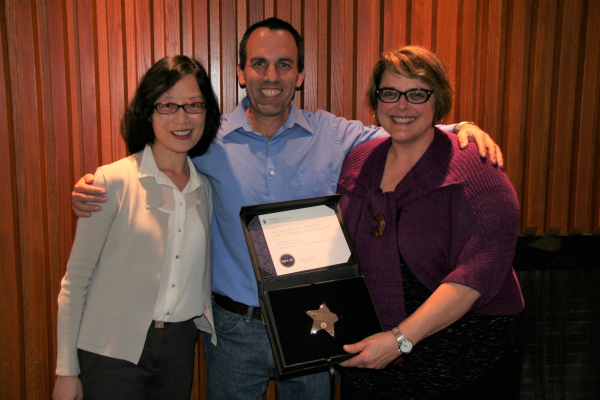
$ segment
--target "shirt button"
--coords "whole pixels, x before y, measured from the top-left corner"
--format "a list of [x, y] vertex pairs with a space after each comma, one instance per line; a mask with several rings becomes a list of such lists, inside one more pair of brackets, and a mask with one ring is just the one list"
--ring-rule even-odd
[[174, 258], [179, 259], [179, 255], [175, 255], [177, 256]]
[[268, 145], [271, 145], [271, 141], [270, 142], [269, 140]]
[[182, 206], [182, 202], [179, 202], [179, 206]]
[[181, 227], [179, 230], [178, 228], [178, 232], [182, 232], [182, 231]]
[[170, 315], [170, 312], [167, 312], [166, 315]]
[[275, 175], [275, 171], [270, 171], [270, 175], [273, 175], [271, 176]]
[[172, 284], [172, 288], [173, 288], [177, 285], [174, 284]]

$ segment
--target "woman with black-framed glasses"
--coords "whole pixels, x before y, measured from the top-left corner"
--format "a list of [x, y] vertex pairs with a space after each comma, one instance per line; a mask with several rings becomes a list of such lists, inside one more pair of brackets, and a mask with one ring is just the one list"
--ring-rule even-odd
[[123, 117], [121, 131], [131, 155], [112, 164], [103, 166], [96, 171], [94, 184], [106, 189], [107, 201], [99, 212], [79, 222], [67, 269], [58, 299], [57, 376], [53, 399], [182, 399], [189, 400], [194, 366], [194, 349], [199, 329], [210, 332], [216, 344], [211, 302], [210, 246], [212, 206], [211, 188], [208, 179], [196, 171], [190, 157], [203, 155], [216, 135], [220, 122], [219, 105], [205, 70], [198, 61], [181, 55], [162, 58], [147, 71]]
[[456, 138], [434, 127], [451, 110], [453, 93], [446, 69], [437, 55], [420, 47], [411, 46], [386, 53], [374, 68], [367, 97], [380, 125], [386, 129], [391, 137], [370, 142], [355, 148], [346, 159], [339, 179], [338, 192], [342, 195], [340, 203], [346, 224], [353, 239], [360, 264], [385, 331], [344, 347], [347, 352], [359, 354], [343, 363], [342, 399], [387, 398], [418, 399], [458, 398], [463, 399], [517, 399], [520, 373], [520, 315], [524, 305], [518, 281], [511, 265], [519, 227], [519, 208], [515, 191], [503, 170], [475, 157], [477, 149], [472, 146], [461, 153]]

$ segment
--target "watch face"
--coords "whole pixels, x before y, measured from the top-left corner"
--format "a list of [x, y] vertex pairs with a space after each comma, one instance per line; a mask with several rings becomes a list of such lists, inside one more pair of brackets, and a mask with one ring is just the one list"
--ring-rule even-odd
[[402, 353], [406, 353], [406, 354], [410, 353], [413, 347], [413, 343], [409, 341], [405, 341], [401, 343], [399, 348]]

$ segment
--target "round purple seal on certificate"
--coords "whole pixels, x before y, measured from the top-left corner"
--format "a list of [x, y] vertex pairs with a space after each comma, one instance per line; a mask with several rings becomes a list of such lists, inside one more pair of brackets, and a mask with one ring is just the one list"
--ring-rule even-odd
[[285, 267], [292, 267], [295, 263], [295, 259], [292, 255], [288, 254], [283, 254], [280, 258], [280, 263]]

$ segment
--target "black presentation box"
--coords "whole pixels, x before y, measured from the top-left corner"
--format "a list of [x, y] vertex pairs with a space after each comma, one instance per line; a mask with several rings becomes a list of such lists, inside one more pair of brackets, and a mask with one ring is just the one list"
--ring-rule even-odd
[[[343, 345], [357, 342], [371, 335], [383, 331], [364, 278], [360, 274], [358, 261], [338, 205], [340, 195], [330, 195], [321, 197], [241, 207], [240, 216], [257, 280], [258, 290], [264, 321], [267, 328], [280, 375], [324, 367], [331, 363], [339, 363], [353, 356], [343, 351]], [[288, 253], [274, 260], [268, 247], [259, 216], [290, 211], [311, 208], [324, 210], [323, 206], [329, 207], [337, 218], [329, 217], [339, 223], [349, 250], [348, 259], [334, 265], [325, 265], [306, 271], [277, 275], [275, 263], [286, 265]], [[330, 311], [338, 316], [338, 321], [334, 323], [335, 334], [334, 338], [323, 328], [312, 334], [313, 318], [306, 311], [317, 310], [325, 303]], [[296, 254], [299, 259], [306, 255]]]

